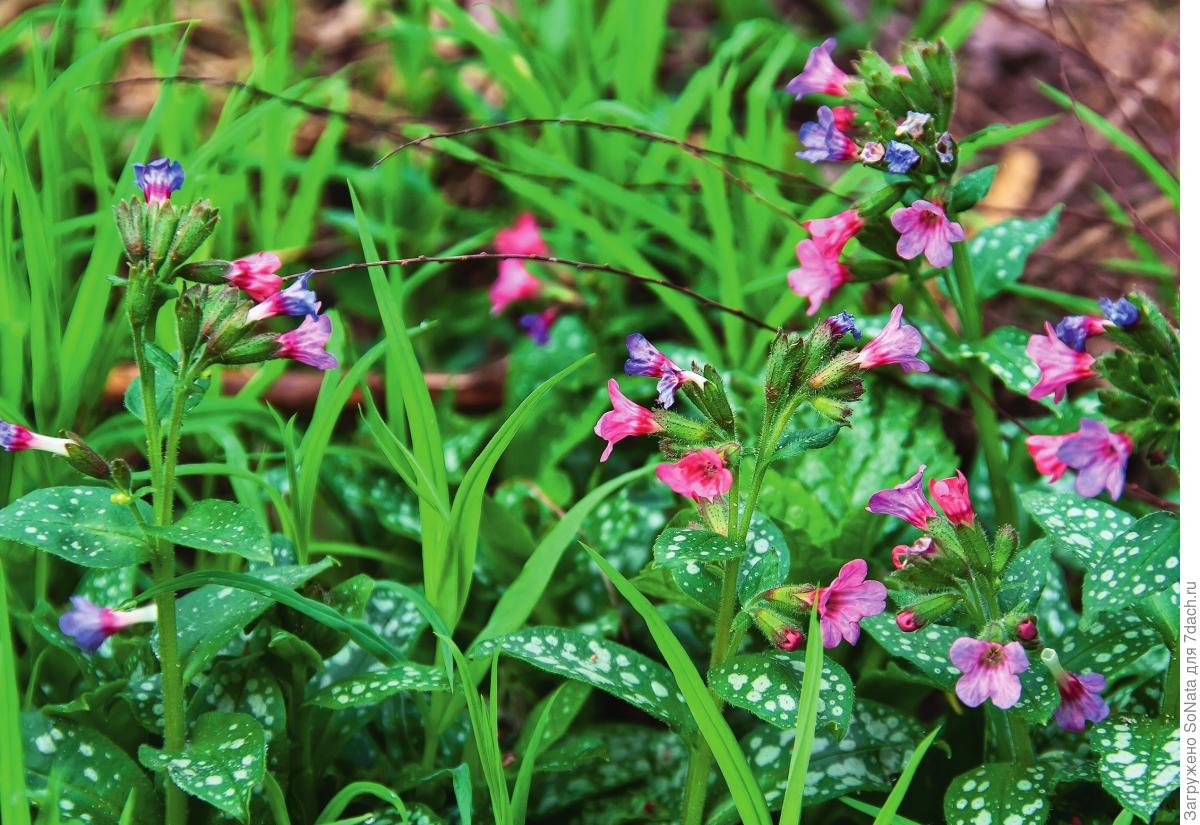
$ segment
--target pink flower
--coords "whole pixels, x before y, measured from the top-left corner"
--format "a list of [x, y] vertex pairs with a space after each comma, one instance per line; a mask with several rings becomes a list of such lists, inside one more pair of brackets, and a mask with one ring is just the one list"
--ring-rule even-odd
[[905, 609], [896, 614], [896, 623], [898, 628], [903, 632], [914, 632], [924, 626], [925, 622], [921, 620], [913, 610], [909, 609]]
[[1016, 631], [1018, 638], [1027, 642], [1034, 642], [1038, 637], [1038, 632], [1037, 620], [1035, 616], [1030, 616], [1017, 624]]
[[498, 277], [489, 289], [489, 297], [492, 304], [491, 311], [492, 315], [498, 315], [510, 304], [515, 302], [534, 299], [540, 295], [542, 288], [541, 282], [529, 272], [524, 261], [519, 259], [500, 260]]
[[308, 288], [308, 283], [314, 273], [310, 270], [297, 278], [288, 288], [270, 295], [247, 312], [247, 320], [252, 322], [279, 315], [317, 317], [322, 305], [314, 291]]
[[798, 136], [805, 149], [795, 154], [799, 157], [810, 162], [845, 161], [858, 157], [858, 148], [854, 141], [839, 128], [838, 122], [846, 123], [844, 114], [839, 118], [829, 106], [820, 106], [817, 112], [817, 121], [804, 122], [799, 129]]
[[243, 290], [258, 302], [264, 301], [279, 290], [283, 279], [276, 274], [282, 265], [278, 256], [271, 252], [261, 252], [231, 261], [232, 271], [226, 277], [231, 284]]
[[544, 346], [549, 343], [550, 330], [558, 315], [558, 308], [551, 306], [539, 313], [530, 313], [522, 316], [519, 320], [519, 324], [527, 333], [537, 346]]
[[644, 408], [631, 401], [621, 393], [615, 379], [609, 379], [608, 390], [613, 409], [601, 416], [594, 428], [595, 434], [609, 442], [601, 457], [601, 462], [607, 461], [616, 443], [626, 437], [652, 434], [662, 429], [650, 410]]
[[73, 608], [62, 615], [59, 621], [60, 630], [65, 635], [73, 637], [80, 648], [89, 651], [95, 651], [108, 638], [126, 627], [139, 623], [151, 623], [157, 620], [157, 609], [154, 603], [131, 611], [117, 611], [107, 607], [102, 608], [82, 596], [71, 596]]
[[856, 210], [849, 210], [827, 218], [805, 222], [804, 227], [813, 236], [797, 244], [796, 253], [800, 267], [791, 271], [788, 276], [789, 285], [796, 294], [809, 298], [808, 316], [815, 314], [823, 302], [829, 298], [833, 291], [850, 280], [850, 270], [839, 260], [845, 245], [864, 225]]
[[338, 364], [336, 357], [324, 350], [332, 332], [331, 320], [328, 315], [321, 315], [316, 318], [306, 317], [297, 329], [281, 334], [276, 339], [278, 346], [274, 358], [289, 358], [313, 367], [324, 370], [336, 368]]
[[810, 50], [803, 71], [787, 83], [786, 90], [798, 100], [809, 94], [820, 93], [843, 97], [846, 93], [845, 83], [849, 80], [849, 76], [835, 65], [832, 59], [832, 53], [836, 46], [836, 38], [829, 38], [819, 45]]
[[1114, 501], [1120, 498], [1125, 480], [1127, 462], [1132, 451], [1132, 441], [1127, 435], [1112, 432], [1101, 422], [1090, 419], [1081, 419], [1080, 430], [1062, 444], [1057, 451], [1057, 457], [1067, 466], [1077, 471], [1075, 487], [1077, 494], [1086, 497], [1093, 497], [1106, 489]]
[[640, 333], [634, 333], [627, 336], [626, 343], [629, 356], [625, 362], [624, 368], [625, 374], [653, 377], [660, 379], [657, 385], [659, 403], [665, 408], [672, 407], [677, 390], [689, 381], [701, 385], [707, 382], [704, 377], [692, 371], [682, 369], [664, 355]]
[[1057, 455], [1059, 448], [1076, 434], [1067, 435], [1036, 435], [1027, 437], [1026, 442], [1027, 449], [1034, 461], [1039, 474], [1048, 476], [1051, 483], [1056, 482], [1066, 471], [1068, 467]]
[[837, 577], [828, 587], [818, 588], [803, 597], [811, 605], [815, 603], [819, 615], [824, 648], [834, 648], [843, 640], [854, 646], [860, 636], [859, 622], [864, 618], [882, 613], [886, 606], [887, 588], [881, 582], [865, 579], [868, 571], [866, 562], [861, 559], [855, 559], [843, 565]]
[[901, 484], [889, 489], [882, 490], [872, 495], [866, 508], [869, 512], [896, 516], [903, 519], [919, 529], [925, 530], [929, 519], [935, 517], [936, 513], [922, 494], [923, 476], [926, 465], [920, 465], [917, 473]]
[[530, 212], [521, 212], [512, 225], [497, 232], [494, 241], [497, 252], [505, 254], [549, 255], [549, 250], [547, 245], [540, 235], [540, 230], [534, 215]]
[[1062, 679], [1056, 679], [1061, 701], [1054, 713], [1055, 720], [1061, 729], [1073, 732], [1083, 732], [1087, 722], [1098, 723], [1106, 719], [1109, 714], [1109, 708], [1099, 693], [1106, 688], [1106, 679], [1102, 674], [1091, 672], [1078, 675], [1064, 671]]
[[903, 305], [896, 305], [891, 312], [889, 320], [879, 335], [863, 347], [855, 360], [862, 369], [869, 369], [879, 366], [894, 364], [900, 365], [905, 372], [929, 372], [929, 365], [916, 356], [920, 352], [922, 341], [921, 333], [910, 325], [904, 325], [902, 319]]
[[925, 200], [915, 200], [911, 207], [899, 209], [891, 217], [892, 226], [902, 235], [897, 244], [897, 253], [905, 260], [914, 259], [923, 252], [929, 264], [937, 268], [944, 268], [951, 265], [953, 258], [951, 243], [964, 241], [965, 234], [961, 224], [948, 220], [943, 209], [939, 204]]
[[679, 462], [660, 464], [656, 469], [657, 477], [675, 492], [698, 501], [705, 499], [714, 499], [727, 493], [732, 485], [732, 473], [725, 466], [724, 460], [720, 453], [711, 448], [704, 448], [686, 455]]
[[956, 692], [961, 701], [969, 707], [977, 707], [990, 698], [996, 707], [1002, 709], [1011, 708], [1020, 699], [1021, 685], [1018, 675], [1028, 669], [1028, 661], [1024, 649], [1017, 641], [1005, 644], [967, 637], [955, 639], [949, 650], [950, 661], [963, 673], [956, 685]]
[[783, 628], [775, 640], [775, 645], [780, 649], [787, 651], [793, 651], [799, 649], [805, 640], [802, 632], [798, 628]]
[[939, 480], [931, 478], [929, 486], [930, 494], [934, 500], [941, 508], [951, 523], [958, 525], [969, 524], [975, 520], [975, 516], [970, 499], [967, 480], [960, 470], [956, 470], [956, 476]]
[[892, 561], [895, 569], [902, 569], [923, 558], [931, 558], [937, 555], [938, 549], [932, 538], [928, 536], [923, 536], [914, 541], [911, 546], [905, 545], [895, 545], [892, 551]]
[[39, 450], [65, 457], [68, 456], [67, 446], [72, 443], [69, 439], [55, 438], [36, 433], [21, 425], [11, 423], [0, 419], [0, 447], [9, 452], [15, 452], [27, 450]]
[[1095, 376], [1091, 368], [1095, 359], [1089, 354], [1075, 350], [1059, 339], [1053, 327], [1046, 321], [1045, 328], [1047, 335], [1031, 335], [1025, 351], [1041, 371], [1041, 378], [1029, 392], [1028, 397], [1035, 400], [1053, 394], [1055, 403], [1061, 402], [1065, 396], [1067, 384]]

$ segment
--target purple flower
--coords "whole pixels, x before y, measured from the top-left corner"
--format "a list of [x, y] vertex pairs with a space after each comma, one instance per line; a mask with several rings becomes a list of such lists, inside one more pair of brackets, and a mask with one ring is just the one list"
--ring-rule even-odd
[[787, 83], [786, 90], [798, 100], [809, 94], [820, 93], [838, 96], [844, 96], [846, 92], [845, 83], [849, 80], [849, 76], [835, 65], [832, 59], [832, 53], [836, 46], [836, 38], [829, 38], [811, 50], [807, 58], [803, 71]]
[[952, 242], [962, 242], [966, 236], [960, 223], [948, 220], [943, 209], [939, 204], [925, 200], [915, 200], [911, 207], [899, 209], [891, 215], [891, 223], [901, 236], [897, 244], [897, 255], [906, 260], [912, 260], [923, 252], [928, 263], [933, 267], [942, 268], [950, 266], [953, 259]]
[[1077, 471], [1075, 487], [1080, 496], [1093, 497], [1106, 489], [1114, 501], [1119, 499], [1124, 486], [1127, 462], [1132, 451], [1132, 441], [1126, 434], [1112, 432], [1101, 422], [1085, 418], [1080, 421], [1080, 430], [1061, 444], [1057, 451], [1057, 457], [1061, 462]]
[[814, 602], [819, 615], [824, 647], [833, 649], [843, 640], [854, 646], [858, 640], [861, 632], [859, 624], [863, 618], [880, 614], [886, 608], [887, 588], [880, 582], [866, 579], [868, 568], [864, 559], [855, 559], [842, 566], [836, 579], [827, 587], [820, 587], [809, 596], [810, 604]]
[[672, 406], [678, 389], [690, 381], [702, 386], [707, 379], [692, 371], [682, 369], [659, 351], [640, 332], [628, 335], [626, 341], [629, 356], [624, 365], [625, 374], [629, 375], [655, 377], [660, 379], [657, 385], [659, 403], [665, 408]]
[[1076, 315], [1063, 317], [1055, 327], [1055, 332], [1059, 340], [1077, 352], [1084, 352], [1087, 339], [1092, 336], [1102, 334], [1105, 328], [1103, 319], [1093, 316]]
[[0, 419], [0, 448], [10, 452], [16, 452], [33, 449], [53, 453], [64, 457], [68, 456], [67, 447], [72, 442], [68, 439], [54, 438], [36, 433], [21, 425], [11, 423]]
[[1105, 677], [1098, 673], [1091, 672], [1078, 675], [1066, 672], [1061, 680], [1057, 681], [1061, 701], [1054, 713], [1055, 720], [1061, 729], [1073, 732], [1083, 732], [1087, 722], [1098, 723], [1109, 717], [1109, 708], [1099, 693], [1106, 687]]
[[522, 316], [519, 320], [519, 324], [527, 333], [537, 346], [545, 346], [549, 341], [550, 329], [557, 316], [557, 310], [552, 306], [539, 313], [530, 313]]
[[73, 637], [80, 648], [87, 651], [96, 651], [106, 639], [128, 626], [139, 623], [155, 622], [157, 618], [157, 610], [154, 604], [129, 611], [117, 611], [107, 607], [101, 607], [82, 596], [71, 596], [73, 608], [62, 615], [59, 620], [60, 631], [65, 635]]
[[917, 473], [901, 484], [889, 489], [882, 490], [873, 494], [869, 500], [866, 508], [869, 512], [899, 517], [921, 530], [925, 530], [929, 519], [935, 517], [936, 513], [923, 494], [923, 475], [926, 465], [921, 464]]
[[1121, 297], [1115, 302], [1107, 298], [1099, 299], [1100, 308], [1106, 317], [1116, 325], [1124, 330], [1135, 326], [1139, 319], [1139, 311], [1128, 299]]
[[921, 334], [914, 326], [902, 324], [903, 305], [896, 305], [891, 312], [889, 320], [880, 334], [862, 348], [855, 360], [863, 370], [893, 364], [900, 365], [905, 372], [929, 372], [929, 365], [918, 357], [922, 343]]
[[1005, 644], [967, 637], [960, 637], [950, 646], [949, 659], [963, 674], [956, 683], [956, 692], [961, 701], [969, 707], [977, 707], [990, 698], [996, 707], [1002, 709], [1011, 708], [1020, 699], [1021, 685], [1018, 675], [1029, 667], [1024, 648], [1016, 641]]
[[338, 364], [336, 357], [324, 350], [332, 332], [331, 320], [327, 314], [315, 317], [306, 317], [298, 328], [277, 336], [277, 349], [274, 358], [289, 358], [313, 367], [324, 370], [336, 368]]
[[852, 334], [855, 340], [860, 340], [861, 336], [861, 332], [856, 328], [854, 315], [844, 311], [837, 315], [826, 318], [825, 323], [829, 329], [833, 337], [837, 339], [848, 333]]
[[898, 126], [895, 131], [896, 136], [902, 136], [907, 135], [918, 139], [923, 135], [926, 124], [932, 119], [932, 115], [926, 113], [916, 112], [909, 110], [906, 117]]
[[940, 163], [945, 164], [950, 164], [954, 162], [955, 158], [954, 142], [950, 133], [947, 131], [940, 134], [936, 140], [934, 148]]
[[818, 121], [801, 124], [798, 137], [806, 149], [796, 153], [798, 157], [811, 162], [842, 161], [853, 159], [857, 156], [858, 150], [854, 142], [838, 128], [835, 114], [829, 106], [823, 106], [818, 109]]
[[887, 163], [889, 172], [896, 174], [904, 174], [910, 171], [920, 160], [919, 153], [909, 145], [892, 140], [888, 144], [883, 158]]
[[317, 317], [322, 305], [314, 291], [308, 288], [308, 283], [315, 272], [310, 270], [299, 276], [288, 288], [272, 294], [247, 312], [247, 320], [252, 322], [279, 315]]
[[168, 203], [171, 194], [182, 186], [185, 177], [182, 165], [178, 162], [162, 157], [145, 164], [134, 164], [133, 167], [137, 186], [142, 190], [147, 203]]

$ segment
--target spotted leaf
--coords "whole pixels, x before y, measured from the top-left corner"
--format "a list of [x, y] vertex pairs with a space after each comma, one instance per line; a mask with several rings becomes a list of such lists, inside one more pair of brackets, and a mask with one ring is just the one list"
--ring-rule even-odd
[[740, 556], [745, 552], [734, 541], [727, 537], [705, 529], [670, 528], [661, 533], [654, 544], [654, 562], [661, 566], [671, 566], [683, 564], [690, 561], [700, 563], [711, 563], [723, 561]]
[[1028, 256], [1056, 230], [1061, 206], [1055, 206], [1042, 217], [1034, 219], [1013, 218], [983, 229], [966, 243], [975, 277], [979, 299], [984, 300], [993, 296], [1019, 280], [1023, 273]]
[[738, 593], [743, 605], [762, 591], [783, 583], [789, 573], [791, 556], [785, 537], [776, 524], [759, 512], [754, 512], [746, 538], [746, 550], [739, 569]]
[[1034, 724], [1044, 724], [1059, 705], [1060, 697], [1057, 687], [1046, 666], [1035, 655], [1027, 655], [1029, 666], [1019, 677], [1021, 684], [1021, 694], [1016, 704], [1011, 708], [1010, 712]]
[[1122, 610], [1146, 596], [1179, 586], [1180, 527], [1178, 519], [1171, 514], [1159, 512], [1142, 518], [1116, 539], [1106, 551], [1094, 558], [1084, 582], [1083, 595], [1083, 614], [1085, 623], [1091, 621], [1101, 612]]
[[532, 627], [482, 642], [469, 652], [472, 657], [490, 656], [495, 651], [520, 659], [549, 672], [593, 685], [663, 721], [678, 731], [691, 731], [694, 727], [694, 722], [671, 673], [665, 666], [627, 647], [573, 630], [553, 627]]
[[[1026, 353], [1030, 332], [1013, 327], [1001, 327], [994, 330], [981, 340], [960, 344], [959, 351], [962, 356], [979, 360], [1009, 389], [1025, 397], [1040, 378], [1041, 371]], [[1042, 398], [1041, 403], [1060, 417], [1066, 407], [1054, 404], [1051, 398]]]
[[930, 682], [941, 689], [948, 690], [953, 688], [960, 673], [949, 662], [949, 649], [954, 640], [966, 634], [961, 629], [932, 624], [909, 634], [898, 629], [893, 614], [885, 613], [863, 619], [860, 624], [874, 639], [890, 653], [913, 663]]
[[1111, 718], [1089, 731], [1088, 738], [1092, 748], [1099, 758], [1099, 767], [1102, 784], [1123, 806], [1148, 822], [1162, 803], [1180, 784], [1180, 728], [1152, 718]]
[[681, 591], [692, 599], [715, 613], [719, 608], [722, 585], [719, 577], [713, 570], [699, 562], [691, 561], [670, 568], [670, 574]]
[[[138, 564], [149, 559], [151, 552], [138, 523], [129, 508], [111, 503], [112, 491], [107, 487], [69, 486], [37, 489], [0, 510], [0, 539], [21, 543], [59, 556], [83, 567], [111, 568]], [[147, 506], [139, 503], [147, 520], [152, 520]]]
[[1152, 626], [1134, 621], [1127, 622], [1095, 623], [1067, 634], [1056, 648], [1064, 668], [1073, 672], [1095, 671], [1105, 675], [1110, 681], [1127, 666], [1134, 662], [1162, 641], [1162, 637]]
[[[709, 681], [713, 689], [728, 703], [747, 710], [776, 727], [795, 730], [802, 684], [805, 674], [805, 654], [801, 651], [750, 654], [734, 657], [710, 672]], [[832, 727], [836, 734], [843, 733], [850, 719], [854, 700], [853, 683], [844, 669], [834, 661], [826, 659], [822, 665], [820, 694], [818, 699], [817, 725]]]
[[213, 499], [199, 501], [190, 505], [184, 515], [171, 525], [150, 528], [154, 534], [178, 545], [220, 554], [235, 554], [254, 561], [271, 562], [273, 558], [269, 538], [251, 510], [235, 502]]
[[1050, 806], [1047, 798], [1050, 785], [1048, 770], [1042, 766], [1025, 766], [1012, 763], [993, 763], [981, 766], [958, 776], [951, 783], [944, 798], [944, 814], [947, 825], [1040, 825], [1048, 820]]
[[373, 671], [348, 678], [330, 685], [318, 691], [309, 701], [319, 706], [333, 709], [374, 704], [403, 691], [438, 691], [450, 689], [444, 668], [415, 663], [405, 663], [398, 666]]
[[1023, 506], [1049, 536], [1055, 539], [1077, 557], [1084, 566], [1089, 568], [1100, 559], [1100, 555], [1117, 537], [1133, 526], [1134, 518], [1128, 514], [1109, 505], [1069, 493], [1039, 491], [1027, 492], [1021, 496]]

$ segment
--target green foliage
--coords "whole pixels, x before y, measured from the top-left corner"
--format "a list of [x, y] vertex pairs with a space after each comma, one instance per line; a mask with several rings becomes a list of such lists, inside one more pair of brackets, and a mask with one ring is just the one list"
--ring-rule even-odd
[[944, 807], [946, 822], [955, 825], [969, 825], [976, 822], [984, 811], [991, 816], [991, 821], [1000, 822], [1009, 821], [1036, 824], [1047, 822], [1050, 814], [1048, 776], [1045, 767], [993, 762], [955, 777], [946, 793]]
[[[801, 652], [777, 652], [768, 654], [747, 654], [733, 657], [712, 670], [709, 675], [710, 683], [719, 696], [727, 702], [750, 712], [767, 722], [783, 729], [792, 729], [796, 727], [805, 672], [805, 655]], [[831, 728], [835, 734], [845, 731], [854, 703], [853, 683], [843, 668], [835, 662], [828, 660], [822, 663], [820, 692], [816, 701], [817, 724]]]
[[1099, 757], [1098, 765], [1103, 786], [1126, 808], [1148, 823], [1163, 802], [1180, 784], [1179, 756], [1180, 748], [1180, 732], [1177, 725], [1152, 719], [1129, 720], [1111, 718], [1089, 732], [1088, 741]]
[[[110, 501], [110, 490], [99, 487], [67, 487], [40, 488], [0, 510], [0, 538], [27, 545], [62, 557], [80, 566], [106, 568], [138, 564], [149, 559], [150, 550], [137, 519], [129, 510]], [[139, 504], [144, 516], [148, 509]]]
[[987, 299], [999, 293], [1022, 277], [1028, 256], [1056, 231], [1062, 206], [1056, 206], [1045, 215], [1035, 219], [1012, 218], [982, 230], [968, 241], [967, 245], [976, 281], [976, 288], [980, 299]]

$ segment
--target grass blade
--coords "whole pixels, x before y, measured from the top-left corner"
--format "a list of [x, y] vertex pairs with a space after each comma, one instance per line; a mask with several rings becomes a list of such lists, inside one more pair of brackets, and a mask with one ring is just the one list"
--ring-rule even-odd
[[925, 737], [912, 753], [904, 769], [874, 821], [875, 825], [892, 825], [896, 820], [899, 807], [904, 798], [923, 757], [940, 732], [941, 726], [939, 725]]
[[6, 581], [3, 563], [0, 563], [0, 749], [5, 755], [0, 768], [0, 821], [14, 825], [30, 825], [29, 807], [25, 791], [25, 773], [22, 753], [23, 741], [20, 724], [21, 699], [17, 682], [16, 661], [11, 641]]
[[803, 796], [815, 733], [821, 671], [824, 655], [823, 639], [817, 610], [811, 610], [805, 660], [805, 674], [814, 674], [818, 678], [805, 678], [802, 687], [797, 718], [796, 736], [792, 751], [788, 783], [781, 810], [780, 825], [800, 825], [802, 811]]

